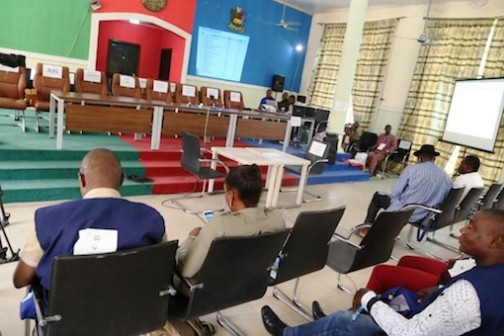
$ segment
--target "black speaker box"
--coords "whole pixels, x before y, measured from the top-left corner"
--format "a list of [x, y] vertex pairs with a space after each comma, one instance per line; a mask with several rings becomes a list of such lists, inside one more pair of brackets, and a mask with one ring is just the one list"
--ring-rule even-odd
[[328, 159], [328, 164], [334, 164], [336, 160], [337, 150], [338, 138], [338, 134], [336, 133], [326, 133], [325, 142], [329, 143], [329, 151], [327, 159]]
[[272, 90], [276, 92], [283, 92], [284, 88], [285, 77], [281, 75], [273, 75], [272, 82]]

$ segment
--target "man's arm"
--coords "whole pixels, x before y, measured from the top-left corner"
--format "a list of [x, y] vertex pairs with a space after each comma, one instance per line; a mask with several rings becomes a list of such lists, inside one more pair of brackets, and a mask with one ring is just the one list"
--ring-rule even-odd
[[467, 280], [460, 280], [449, 287], [428, 306], [423, 311], [408, 319], [396, 312], [386, 304], [380, 301], [372, 305], [370, 314], [378, 325], [390, 336], [398, 336], [402, 335], [417, 336], [437, 335], [450, 336], [461, 335], [478, 328], [481, 324], [480, 302], [477, 294], [473, 286]]
[[36, 267], [32, 267], [28, 265], [22, 260], [20, 260], [14, 272], [13, 279], [13, 283], [16, 288], [21, 288], [30, 285], [35, 281], [36, 275]]

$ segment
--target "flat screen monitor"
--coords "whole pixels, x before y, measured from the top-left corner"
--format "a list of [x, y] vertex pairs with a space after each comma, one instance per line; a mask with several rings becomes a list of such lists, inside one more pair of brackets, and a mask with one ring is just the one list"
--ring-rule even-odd
[[314, 117], [315, 113], [315, 111], [316, 109], [312, 107], [305, 107], [305, 117], [312, 118]]
[[314, 114], [314, 118], [316, 122], [327, 121], [329, 117], [330, 111], [325, 109], [317, 109]]

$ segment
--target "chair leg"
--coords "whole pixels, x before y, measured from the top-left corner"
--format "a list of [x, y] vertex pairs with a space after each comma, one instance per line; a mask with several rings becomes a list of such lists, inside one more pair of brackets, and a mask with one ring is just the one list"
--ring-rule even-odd
[[[200, 193], [194, 195], [192, 194], [184, 194], [181, 196], [171, 198], [164, 201], [163, 200], [163, 205], [165, 202], [169, 202], [173, 204], [179, 209], [189, 214], [198, 214], [210, 209], [198, 210], [192, 210], [183, 205], [180, 201], [186, 199], [190, 199], [201, 198], [204, 196], [206, 188], [207, 182], [207, 180], [203, 180], [203, 185], [202, 189]], [[225, 208], [225, 202], [222, 206], [216, 209], [212, 209], [212, 211], [216, 211], [219, 212], [224, 210]], [[197, 180], [195, 183], [195, 188], [197, 184]]]
[[230, 334], [234, 336], [245, 336], [246, 334], [241, 331], [238, 327], [227, 318], [219, 311], [218, 313], [217, 311], [217, 320], [220, 326], [221, 325]]
[[299, 281], [298, 277], [296, 280], [292, 298], [287, 295], [276, 286], [274, 286], [273, 291], [273, 296], [285, 304], [290, 308], [305, 318], [309, 321], [313, 321], [312, 315], [308, 308], [302, 303], [298, 300], [297, 296], [297, 292]]
[[351, 290], [342, 285], [341, 280], [341, 273], [338, 273], [337, 286], [338, 289], [342, 291], [352, 295], [354, 293]]

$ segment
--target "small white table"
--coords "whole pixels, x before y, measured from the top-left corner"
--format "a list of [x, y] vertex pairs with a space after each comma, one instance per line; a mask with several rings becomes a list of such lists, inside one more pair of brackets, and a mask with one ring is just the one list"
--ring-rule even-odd
[[[299, 186], [296, 201], [297, 206], [301, 205], [308, 168], [310, 161], [275, 149], [248, 147], [243, 148], [237, 147], [212, 147], [213, 157], [215, 159], [220, 155], [237, 162], [240, 164], [256, 164], [260, 166], [268, 166], [266, 185], [268, 190], [265, 207], [277, 207], [283, 174], [283, 169], [285, 165], [298, 165], [302, 166], [301, 175], [299, 181]], [[210, 180], [208, 192], [213, 192], [214, 186], [214, 180]], [[212, 169], [216, 169], [216, 163], [212, 162]]]

